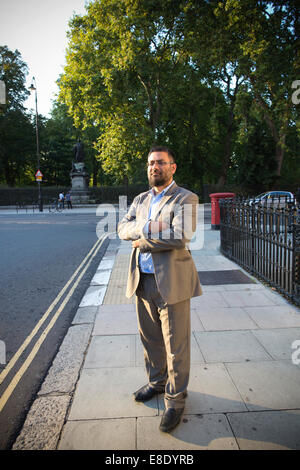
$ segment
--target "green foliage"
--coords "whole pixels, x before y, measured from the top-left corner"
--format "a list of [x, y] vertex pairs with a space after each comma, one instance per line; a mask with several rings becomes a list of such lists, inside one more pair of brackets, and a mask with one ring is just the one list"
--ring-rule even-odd
[[0, 46], [0, 80], [4, 81], [6, 88], [6, 105], [3, 107], [4, 113], [13, 110], [19, 110], [24, 111], [23, 103], [30, 93], [25, 86], [26, 77], [28, 73], [27, 66], [22, 60], [20, 52], [17, 50], [13, 51], [9, 50], [7, 46]]
[[0, 115], [0, 181], [4, 181], [10, 186], [17, 184], [30, 183], [35, 174], [30, 174], [30, 170], [34, 161], [34, 142], [35, 144], [34, 130], [30, 118], [19, 109], [11, 109], [4, 114], [6, 115]]
[[70, 183], [70, 178], [69, 174], [72, 167], [72, 148], [74, 147], [76, 140], [76, 130], [73, 125], [73, 120], [67, 116], [66, 107], [63, 105], [55, 104], [52, 110], [50, 119], [47, 120], [41, 132], [41, 169], [45, 179], [44, 183], [48, 185], [64, 185], [68, 186]]
[[[178, 165], [176, 182], [195, 188], [200, 193], [205, 184], [218, 184], [221, 189], [225, 184], [248, 185], [254, 192], [285, 184], [294, 184], [299, 176], [299, 107], [292, 102], [292, 82], [300, 79], [299, 24], [299, 14], [296, 0], [281, 1], [230, 0], [93, 0], [88, 3], [85, 16], [74, 15], [70, 22], [69, 41], [64, 72], [59, 78], [59, 101], [55, 106], [51, 118], [46, 122], [41, 119], [41, 159], [44, 171], [50, 184], [68, 184], [73, 145], [79, 136], [85, 143], [87, 167], [93, 176], [93, 184], [146, 183], [145, 160], [150, 146], [155, 143], [169, 145], [175, 152]], [[20, 84], [26, 68], [17, 53], [15, 58], [9, 57], [7, 61], [19, 67]], [[23, 101], [21, 88], [16, 85], [16, 90], [10, 93], [10, 103], [14, 106]]]
[[195, 184], [202, 180], [205, 167], [210, 175], [214, 170], [213, 160], [218, 160], [223, 136], [223, 124], [209, 126], [211, 120], [206, 100], [210, 101], [212, 114], [214, 114], [214, 104], [220, 110], [224, 101], [220, 93], [202, 84], [203, 74], [191, 63], [184, 49], [180, 2], [170, 1], [159, 2], [127, 1], [117, 2], [108, 0], [90, 3], [87, 16], [74, 17], [70, 24], [70, 39], [65, 72], [60, 78], [60, 100], [66, 103], [76, 125], [87, 129], [92, 121], [99, 133], [95, 147], [104, 171], [115, 177], [118, 183], [125, 178], [130, 182], [140, 179], [144, 166], [145, 156], [153, 143], [163, 142], [174, 148], [179, 166], [178, 177], [184, 182], [191, 178], [191, 168], [197, 168], [201, 176], [193, 175]]
[[274, 154], [276, 165], [274, 182], [280, 178], [286, 147], [286, 139], [293, 120], [299, 119], [299, 115], [291, 99], [292, 92], [291, 85], [299, 76], [300, 68], [298, 11], [294, 0], [283, 2], [274, 1], [270, 2], [265, 1], [257, 2], [253, 0], [231, 0], [226, 2], [225, 10], [228, 17], [227, 29], [239, 34], [239, 47], [242, 52], [243, 58], [241, 65], [241, 71], [247, 79], [250, 91], [253, 95], [253, 101], [260, 115], [260, 120], [267, 124], [269, 133], [275, 145]]
[[34, 132], [30, 116], [24, 110], [23, 103], [29, 93], [26, 89], [25, 84], [27, 69], [26, 65], [22, 60], [19, 51], [11, 51], [5, 46], [0, 46], [0, 80], [4, 81], [6, 88], [6, 104], [1, 107], [0, 114], [0, 182], [4, 182], [10, 186], [17, 184], [27, 183], [31, 181], [30, 168], [33, 162], [34, 154]]

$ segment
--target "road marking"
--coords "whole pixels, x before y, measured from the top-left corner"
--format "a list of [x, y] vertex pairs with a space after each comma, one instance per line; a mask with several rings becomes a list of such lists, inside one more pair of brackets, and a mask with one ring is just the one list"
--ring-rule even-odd
[[50, 331], [67, 303], [74, 292], [80, 281], [104, 242], [108, 236], [106, 233], [102, 238], [98, 239], [93, 247], [61, 291], [31, 333], [26, 339], [3, 371], [0, 376], [0, 383], [2, 382], [28, 345], [46, 319], [57, 304], [66, 290], [74, 279], [89, 257], [89, 260], [71, 289], [48, 325], [41, 334], [30, 353], [23, 364], [13, 378], [0, 399], [0, 413], [13, 391], [33, 360]]
[[0, 384], [1, 384], [10, 371], [26, 348], [50, 314], [59, 301], [75, 278], [85, 263], [102, 239], [98, 239], [97, 241], [76, 270], [64, 287], [57, 296], [51, 304], [43, 316], [36, 325], [30, 334], [25, 340], [9, 362], [5, 368], [0, 375]]

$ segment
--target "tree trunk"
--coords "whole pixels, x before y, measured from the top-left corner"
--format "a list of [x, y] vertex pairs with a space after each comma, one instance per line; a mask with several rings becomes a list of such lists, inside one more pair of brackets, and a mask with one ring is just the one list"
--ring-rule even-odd
[[255, 92], [255, 100], [258, 105], [263, 111], [264, 118], [270, 130], [272, 136], [274, 140], [276, 146], [275, 159], [277, 165], [275, 174], [276, 176], [276, 180], [280, 179], [282, 166], [284, 156], [284, 152], [286, 136], [288, 124], [290, 103], [287, 103], [283, 121], [281, 126], [279, 126], [279, 132], [275, 123], [270, 114], [270, 111], [267, 105], [261, 97]]
[[93, 158], [93, 187], [95, 187], [97, 186], [98, 172], [98, 162], [94, 155]]
[[280, 140], [276, 142], [275, 160], [277, 165], [276, 168], [275, 176], [273, 181], [272, 188], [274, 190], [276, 190], [276, 186], [281, 176], [281, 172], [284, 155], [284, 146], [285, 136]]
[[227, 179], [227, 175], [230, 162], [232, 143], [232, 137], [234, 125], [234, 112], [237, 94], [240, 86], [244, 79], [242, 79], [239, 82], [240, 77], [236, 76], [236, 80], [234, 90], [232, 94], [230, 88], [231, 82], [234, 77], [228, 74], [225, 67], [223, 72], [227, 80], [224, 79], [224, 81], [227, 85], [227, 97], [230, 102], [230, 107], [229, 116], [227, 124], [226, 136], [225, 141], [225, 147], [223, 159], [222, 171], [218, 181], [218, 185], [222, 187], [226, 184]]
[[149, 106], [150, 120], [149, 124], [150, 124], [152, 130], [155, 137], [155, 125], [156, 127], [155, 118], [154, 107], [153, 98], [151, 92], [151, 84], [148, 82], [147, 84], [142, 78], [140, 74], [138, 72], [138, 77], [140, 81], [146, 92]]
[[154, 141], [156, 136], [158, 124], [160, 120], [161, 110], [160, 82], [160, 78], [158, 75], [156, 82], [157, 86], [156, 99], [156, 107], [155, 104], [155, 92], [152, 87], [150, 81], [146, 82], [141, 76], [142, 75], [138, 74], [139, 79], [146, 92], [148, 101], [150, 118], [149, 123], [153, 133]]
[[13, 170], [12, 172], [9, 163], [6, 161], [4, 161], [4, 173], [6, 182], [8, 186], [13, 187], [15, 186], [15, 176]]
[[234, 117], [233, 106], [231, 106], [231, 109], [229, 119], [227, 125], [227, 130], [225, 140], [225, 149], [223, 159], [222, 172], [219, 178], [218, 182], [218, 186], [223, 187], [226, 183], [227, 179], [227, 175], [230, 161], [231, 153], [232, 136], [233, 132], [233, 127]]
[[128, 183], [129, 185], [128, 181], [128, 177], [126, 174], [123, 178], [123, 185], [124, 183], [126, 190], [125, 188], [126, 194], [128, 197]]

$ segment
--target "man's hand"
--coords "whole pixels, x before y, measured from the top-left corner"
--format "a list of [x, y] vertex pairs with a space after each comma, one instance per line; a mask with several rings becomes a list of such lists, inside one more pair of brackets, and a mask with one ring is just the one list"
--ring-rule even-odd
[[[164, 222], [158, 221], [150, 221], [149, 224], [149, 234], [153, 233], [157, 233], [167, 229], [169, 225]], [[138, 248], [140, 244], [140, 242], [139, 240], [135, 240], [133, 241], [132, 242], [132, 248]]]

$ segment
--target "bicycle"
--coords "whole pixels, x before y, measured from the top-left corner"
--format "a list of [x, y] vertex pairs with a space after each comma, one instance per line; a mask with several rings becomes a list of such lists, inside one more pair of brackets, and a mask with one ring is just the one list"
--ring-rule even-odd
[[53, 200], [49, 207], [49, 212], [62, 212], [63, 210], [62, 202], [56, 199], [54, 200]]

